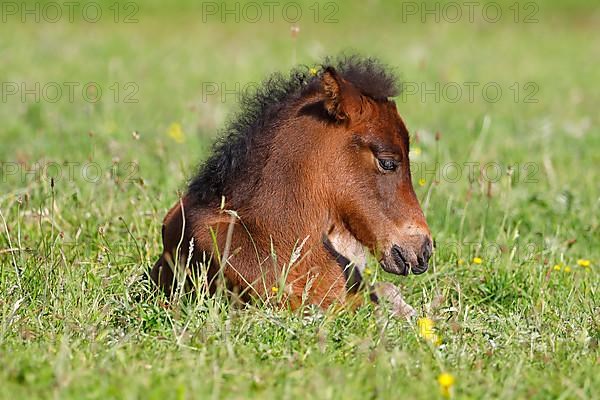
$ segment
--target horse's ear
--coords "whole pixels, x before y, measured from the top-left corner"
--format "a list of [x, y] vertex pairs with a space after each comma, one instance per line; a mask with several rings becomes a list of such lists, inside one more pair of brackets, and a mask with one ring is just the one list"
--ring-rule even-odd
[[324, 71], [321, 78], [322, 86], [325, 93], [325, 99], [324, 104], [327, 111], [330, 115], [338, 120], [344, 120], [349, 119], [353, 116], [361, 112], [361, 95], [357, 89], [350, 83], [341, 78], [337, 73], [333, 67], [327, 67]]

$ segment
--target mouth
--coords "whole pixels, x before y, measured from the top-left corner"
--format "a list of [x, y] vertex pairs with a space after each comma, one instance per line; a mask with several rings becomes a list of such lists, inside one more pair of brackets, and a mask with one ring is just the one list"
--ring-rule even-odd
[[409, 274], [410, 270], [406, 255], [402, 253], [404, 252], [397, 246], [393, 246], [390, 255], [386, 256], [380, 264], [385, 271], [397, 275], [406, 276]]
[[[342, 262], [352, 263], [362, 275], [367, 263], [367, 247], [360, 242], [348, 229], [333, 229], [326, 237], [331, 250], [343, 258]], [[421, 257], [418, 257], [413, 251], [394, 245], [389, 253], [385, 255], [380, 261], [380, 265], [384, 271], [395, 275], [406, 276], [411, 273], [417, 275], [424, 273], [428, 268], [427, 261]]]
[[417, 275], [424, 273], [428, 268], [427, 262], [423, 259], [419, 258], [412, 252], [395, 245], [394, 245], [389, 255], [385, 256], [381, 264], [382, 267], [386, 272], [402, 276], [406, 276], [410, 273]]

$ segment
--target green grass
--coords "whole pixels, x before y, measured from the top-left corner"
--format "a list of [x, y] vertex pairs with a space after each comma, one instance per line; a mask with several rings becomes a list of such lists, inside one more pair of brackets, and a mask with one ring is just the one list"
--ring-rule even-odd
[[[28, 23], [13, 20], [0, 24], [0, 81], [4, 83], [95, 82], [103, 91], [102, 100], [91, 104], [77, 90], [73, 101], [20, 101], [18, 94], [0, 103], [0, 212], [0, 398], [441, 398], [436, 377], [445, 370], [456, 378], [452, 394], [458, 398], [598, 398], [600, 394], [600, 312], [599, 282], [600, 132], [598, 125], [600, 54], [596, 39], [600, 13], [592, 2], [541, 2], [537, 23], [441, 23], [403, 22], [395, 2], [370, 2], [365, 10], [341, 2], [336, 24], [324, 24], [303, 18], [295, 45], [287, 23], [278, 17], [273, 23], [202, 23], [200, 4], [188, 0], [178, 9], [155, 0], [141, 5], [137, 23]], [[291, 313], [263, 305], [240, 310], [215, 299], [178, 302], [167, 307], [161, 298], [148, 297], [138, 277], [159, 256], [161, 219], [208, 150], [217, 129], [237, 106], [236, 97], [203, 96], [203, 83], [213, 82], [230, 88], [259, 80], [272, 71], [287, 71], [295, 61], [312, 65], [323, 57], [350, 49], [378, 57], [396, 68], [404, 80], [433, 87], [436, 82], [498, 82], [504, 93], [497, 103], [486, 102], [477, 91], [473, 103], [464, 96], [456, 103], [411, 95], [396, 101], [413, 137], [415, 187], [437, 245], [430, 274], [396, 278], [374, 268], [373, 279], [397, 282], [420, 316], [433, 319], [443, 346], [435, 347], [421, 337], [415, 323], [389, 319], [369, 305], [355, 311]], [[431, 173], [437, 162], [442, 170], [453, 162], [501, 165], [502, 176], [489, 186], [478, 169], [471, 179], [464, 173], [455, 183], [449, 169], [436, 180]], [[517, 82], [521, 90], [531, 81], [539, 88], [535, 103], [515, 102], [509, 87]], [[185, 143], [176, 142], [167, 133], [172, 123], [182, 124]], [[123, 102], [128, 82], [135, 83], [137, 104]], [[46, 175], [35, 175], [36, 166], [55, 162]], [[580, 258], [592, 260], [588, 269], [576, 265]], [[114, 82], [120, 89], [118, 101], [114, 102]], [[511, 176], [506, 174], [509, 165], [518, 165]], [[476, 255], [484, 259], [481, 265], [471, 262]], [[47, 175], [55, 175], [54, 188]]]

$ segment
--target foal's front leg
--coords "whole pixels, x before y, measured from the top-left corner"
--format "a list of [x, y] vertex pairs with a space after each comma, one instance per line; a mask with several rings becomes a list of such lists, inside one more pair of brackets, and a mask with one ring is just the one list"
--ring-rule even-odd
[[373, 293], [377, 296], [378, 302], [381, 304], [385, 304], [391, 312], [392, 316], [410, 319], [417, 315], [414, 308], [404, 301], [399, 289], [397, 286], [389, 282], [376, 282], [371, 289]]

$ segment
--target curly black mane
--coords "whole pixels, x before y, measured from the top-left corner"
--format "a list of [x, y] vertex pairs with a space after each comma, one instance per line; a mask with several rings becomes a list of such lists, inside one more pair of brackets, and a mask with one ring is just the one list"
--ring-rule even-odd
[[226, 126], [213, 146], [212, 155], [202, 164], [196, 177], [191, 180], [188, 189], [188, 194], [201, 204], [217, 200], [223, 195], [229, 193], [235, 179], [242, 179], [247, 168], [251, 157], [257, 157], [256, 151], [253, 155], [252, 150], [258, 139], [265, 136], [287, 106], [296, 100], [318, 89], [322, 72], [328, 67], [333, 67], [341, 77], [353, 84], [364, 95], [379, 100], [398, 95], [399, 89], [395, 75], [375, 58], [364, 58], [354, 55], [335, 58], [326, 58], [318, 70], [305, 66], [300, 66], [294, 69], [286, 76], [280, 73], [275, 73], [266, 79], [252, 94], [242, 96], [240, 110]]

